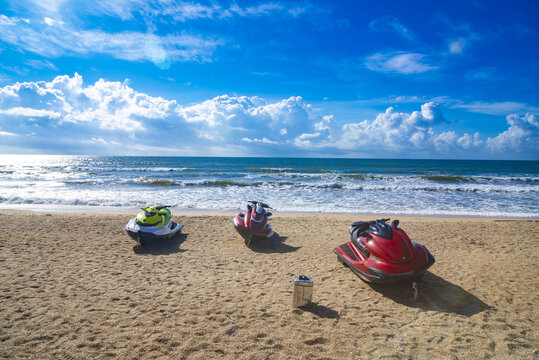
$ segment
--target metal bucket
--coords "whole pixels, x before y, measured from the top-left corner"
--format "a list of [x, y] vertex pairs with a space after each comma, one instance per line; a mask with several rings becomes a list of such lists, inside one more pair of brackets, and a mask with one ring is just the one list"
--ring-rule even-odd
[[293, 307], [305, 306], [311, 303], [312, 299], [313, 287], [313, 282], [312, 278], [302, 275], [298, 276], [293, 276]]

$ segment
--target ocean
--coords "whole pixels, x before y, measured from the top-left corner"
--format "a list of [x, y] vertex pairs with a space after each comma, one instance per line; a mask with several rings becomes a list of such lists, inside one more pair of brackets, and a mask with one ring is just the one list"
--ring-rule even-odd
[[398, 215], [514, 217], [539, 218], [539, 161], [488, 161], [368, 159], [259, 158], [171, 157], [136, 157], [3, 155], [0, 159], [0, 208], [47, 209], [52, 210], [130, 208], [153, 204], [165, 204], [181, 209], [222, 210], [242, 210], [249, 199], [263, 201], [279, 211], [292, 212]]

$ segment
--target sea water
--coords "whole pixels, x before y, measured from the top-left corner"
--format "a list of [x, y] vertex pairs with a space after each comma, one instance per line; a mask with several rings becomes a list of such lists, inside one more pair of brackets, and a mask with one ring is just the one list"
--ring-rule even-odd
[[474, 161], [440, 160], [361, 159], [265, 158], [165, 157], [43, 156], [3, 155], [0, 159], [0, 208], [43, 208], [52, 210], [73, 207], [84, 209], [131, 208], [149, 204], [165, 204], [181, 209], [232, 210], [243, 209], [247, 200], [259, 200], [267, 203], [279, 211], [395, 215], [438, 215], [461, 216], [539, 217], [539, 161]]

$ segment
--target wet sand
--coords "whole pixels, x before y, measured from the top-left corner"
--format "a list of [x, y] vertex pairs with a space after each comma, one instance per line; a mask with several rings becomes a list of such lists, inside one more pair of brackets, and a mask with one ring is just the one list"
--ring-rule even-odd
[[[403, 359], [466, 358], [535, 359], [539, 355], [538, 326], [538, 257], [539, 221], [510, 219], [398, 217], [412, 240], [426, 245], [437, 260], [419, 284], [419, 298], [413, 303], [408, 289], [368, 285], [337, 261], [332, 248], [349, 240], [347, 228], [351, 222], [377, 217], [342, 215], [278, 214], [272, 218], [272, 227], [279, 234], [267, 243], [247, 248], [231, 223], [232, 214], [175, 214], [173, 218], [186, 226], [180, 236], [138, 251], [134, 250], [135, 242], [125, 234], [123, 227], [134, 213], [52, 213], [2, 210], [0, 228], [0, 358], [71, 359], [109, 358], [166, 359], [342, 359], [387, 358]], [[314, 306], [304, 309], [292, 309], [292, 275], [306, 274], [314, 278]]]

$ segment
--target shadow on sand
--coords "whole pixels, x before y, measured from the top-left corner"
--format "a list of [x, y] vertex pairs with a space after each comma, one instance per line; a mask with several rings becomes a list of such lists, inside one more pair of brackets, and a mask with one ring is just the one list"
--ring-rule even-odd
[[285, 253], [297, 251], [300, 247], [296, 247], [288, 245], [284, 243], [288, 237], [282, 236], [275, 232], [273, 236], [269, 239], [255, 239], [251, 240], [249, 244], [249, 248], [253, 251], [261, 253]]
[[426, 310], [430, 310], [457, 314], [469, 317], [485, 310], [492, 309], [492, 307], [482, 301], [472, 294], [457, 285], [451, 283], [427, 271], [417, 284], [419, 295], [416, 301], [412, 301], [412, 294], [410, 284], [393, 285], [369, 284], [371, 288], [396, 302], [407, 306], [416, 307]]
[[169, 239], [158, 240], [145, 244], [141, 247], [137, 246], [133, 247], [133, 251], [137, 254], [144, 255], [166, 255], [188, 251], [179, 248], [181, 244], [185, 241], [188, 235], [189, 234], [181, 233]]
[[315, 303], [311, 303], [311, 304], [304, 306], [298, 308], [306, 312], [310, 312], [317, 316], [321, 318], [326, 318], [339, 319], [340, 317], [338, 312], [334, 310], [323, 305], [322, 305]]

